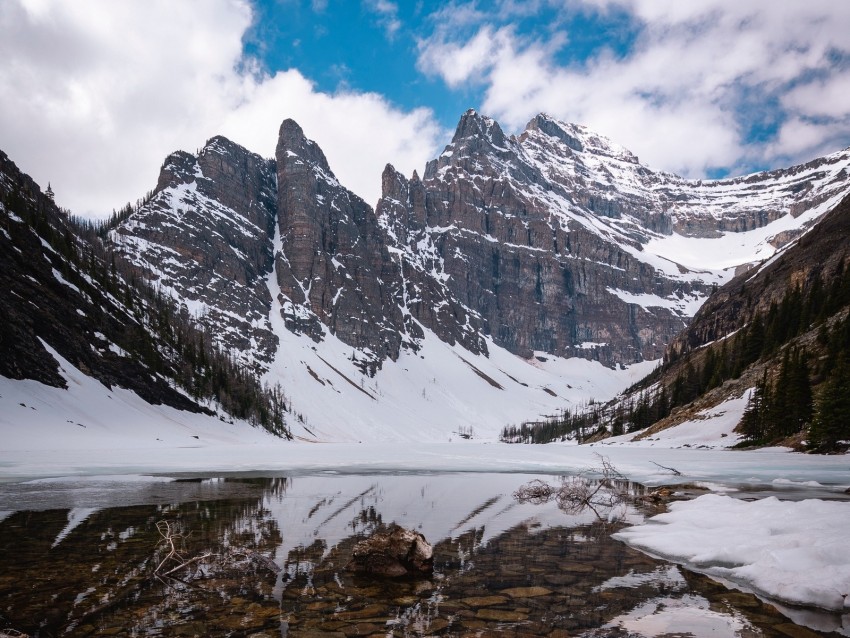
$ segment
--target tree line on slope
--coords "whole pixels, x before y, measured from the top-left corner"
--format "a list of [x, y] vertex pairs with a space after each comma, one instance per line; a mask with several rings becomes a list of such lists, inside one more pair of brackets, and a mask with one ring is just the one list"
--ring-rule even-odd
[[[780, 303], [771, 303], [766, 313], [756, 313], [746, 327], [719, 341], [701, 347], [701, 363], [694, 363], [693, 353], [671, 359], [640, 383], [626, 391], [623, 398], [604, 405], [596, 403], [537, 422], [505, 427], [500, 438], [505, 442], [543, 443], [557, 440], [576, 439], [580, 442], [594, 436], [641, 431], [729, 380], [739, 378], [747, 368], [760, 361], [768, 364], [751, 397], [740, 426], [745, 445], [767, 444], [806, 431], [810, 449], [823, 452], [834, 451], [850, 437], [850, 264], [842, 262], [830, 283], [826, 284], [817, 276], [807, 288], [799, 286], [787, 290]], [[813, 349], [819, 356], [813, 357], [789, 343], [816, 328], [817, 335]], [[664, 376], [677, 362], [680, 369], [671, 383], [663, 383]]]
[[102, 326], [110, 340], [153, 374], [168, 379], [200, 403], [216, 402], [229, 414], [287, 438], [291, 437], [284, 415], [291, 409], [280, 385], [269, 387], [261, 382], [256, 373], [216, 347], [208, 331], [191, 320], [187, 313], [181, 313], [172, 299], [147, 283], [131, 267], [118, 260], [100, 239], [105, 230], [133, 211], [131, 205], [102, 224], [67, 216], [67, 224], [49, 197], [42, 198], [12, 189], [2, 197], [4, 208], [22, 219], [27, 225], [11, 224], [7, 230], [15, 241], [14, 233], [35, 231], [61, 258], [58, 264], [62, 277], [80, 290], [92, 292], [99, 288], [114, 305], [120, 304], [127, 313], [116, 330], [105, 315], [108, 311], [98, 303], [89, 304], [95, 324]]

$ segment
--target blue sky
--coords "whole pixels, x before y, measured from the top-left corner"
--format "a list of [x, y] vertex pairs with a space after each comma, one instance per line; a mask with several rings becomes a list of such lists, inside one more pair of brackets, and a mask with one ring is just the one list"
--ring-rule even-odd
[[[341, 0], [259, 0], [254, 3], [255, 15], [252, 27], [244, 34], [245, 53], [259, 60], [267, 72], [296, 68], [316, 83], [317, 89], [330, 93], [349, 90], [379, 93], [403, 108], [429, 107], [443, 126], [452, 127], [468, 107], [481, 108], [482, 85], [449, 87], [438, 77], [417, 68], [421, 43], [435, 36], [443, 25], [441, 9], [453, 6], [422, 2], [381, 2]], [[497, 3], [475, 3], [479, 18], [457, 27], [455, 35], [472, 37], [480, 21], [511, 27], [521, 36], [540, 34], [562, 41], [552, 56], [559, 64], [580, 66], [605, 50], [619, 57], [627, 54], [641, 28], [640, 22], [627, 12], [617, 8], [604, 12], [539, 3], [535, 10], [504, 14]]]
[[498, 120], [507, 133], [517, 133], [538, 112], [585, 125], [635, 152], [650, 167], [694, 178], [717, 177], [786, 166], [850, 146], [850, 3], [831, 0], [522, 0], [205, 0], [201, 3], [146, 0], [2, 0], [0, 8], [0, 148], [43, 185], [50, 181], [59, 203], [82, 215], [101, 216], [152, 189], [164, 156], [177, 149], [193, 151], [219, 133], [264, 156], [273, 156], [279, 122], [291, 116], [321, 145], [340, 181], [374, 205], [380, 194], [380, 173], [388, 161], [407, 175], [441, 152], [463, 110], [472, 107]]

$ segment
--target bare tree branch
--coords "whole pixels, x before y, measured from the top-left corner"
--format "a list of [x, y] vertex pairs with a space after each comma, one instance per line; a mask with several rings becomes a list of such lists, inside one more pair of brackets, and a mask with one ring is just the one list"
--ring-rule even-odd
[[675, 469], [670, 467], [664, 466], [653, 461], [651, 461], [652, 463], [661, 468], [669, 471], [673, 473], [674, 475], [681, 476], [681, 472]]

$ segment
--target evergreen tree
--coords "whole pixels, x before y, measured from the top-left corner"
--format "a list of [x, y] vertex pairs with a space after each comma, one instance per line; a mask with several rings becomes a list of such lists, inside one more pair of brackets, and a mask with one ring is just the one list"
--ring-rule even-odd
[[785, 410], [785, 427], [781, 434], [790, 435], [801, 431], [810, 423], [813, 412], [813, 400], [809, 369], [806, 357], [795, 349], [789, 360], [787, 372], [785, 374], [786, 381], [784, 406]]
[[760, 442], [765, 438], [764, 407], [766, 398], [768, 394], [766, 374], [753, 390], [739, 426], [744, 438], [747, 442], [754, 443]]
[[838, 451], [840, 441], [850, 440], [850, 365], [846, 354], [830, 374], [819, 394], [809, 434], [809, 443], [811, 448], [820, 452]]
[[756, 315], [750, 324], [746, 332], [746, 338], [742, 355], [742, 362], [744, 367], [758, 360], [760, 357], [764, 348], [765, 341], [764, 326], [761, 315]]

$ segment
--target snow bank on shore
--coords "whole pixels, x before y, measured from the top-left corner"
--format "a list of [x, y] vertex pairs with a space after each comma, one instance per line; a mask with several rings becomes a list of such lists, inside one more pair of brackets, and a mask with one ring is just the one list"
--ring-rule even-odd
[[847, 527], [850, 520], [850, 502], [809, 499], [801, 501], [780, 501], [775, 496], [749, 502], [722, 495], [708, 494], [695, 499], [671, 504], [668, 512], [655, 516], [643, 524], [625, 529], [613, 536], [634, 547], [743, 586], [755, 592], [786, 603], [819, 607], [838, 612], [850, 612], [850, 554], [847, 550]]

